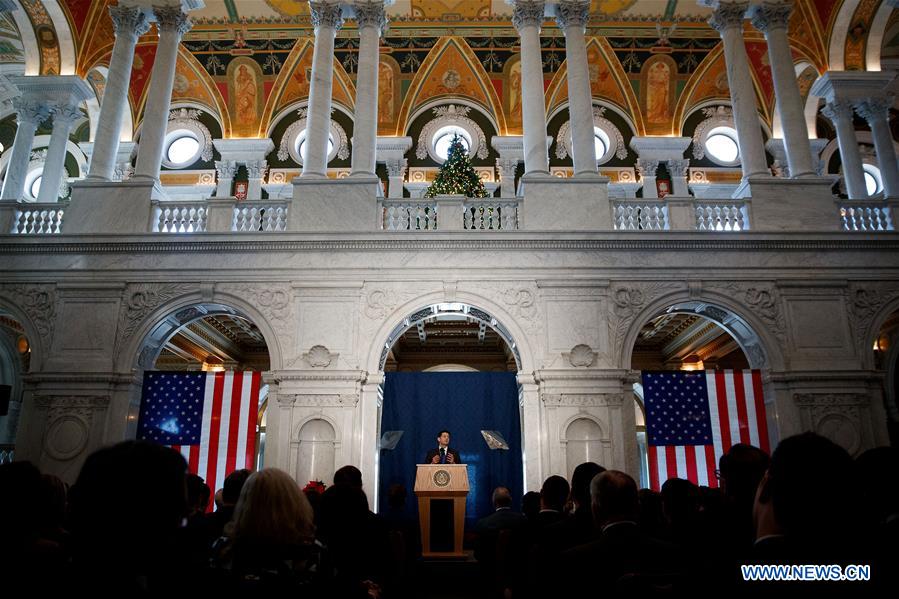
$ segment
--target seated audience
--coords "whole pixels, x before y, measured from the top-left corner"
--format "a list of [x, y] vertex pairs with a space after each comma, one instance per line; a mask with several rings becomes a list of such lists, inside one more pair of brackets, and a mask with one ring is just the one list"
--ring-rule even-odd
[[207, 538], [210, 545], [217, 539], [223, 535], [226, 524], [231, 521], [233, 514], [243, 486], [252, 472], [247, 469], [240, 469], [232, 472], [226, 476], [223, 487], [220, 491], [221, 500], [216, 502], [217, 509], [212, 513], [206, 515]]

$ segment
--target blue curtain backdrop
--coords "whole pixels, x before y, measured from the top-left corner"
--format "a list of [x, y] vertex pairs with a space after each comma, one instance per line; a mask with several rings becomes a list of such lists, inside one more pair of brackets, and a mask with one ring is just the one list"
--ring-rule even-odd
[[[391, 484], [402, 483], [408, 489], [407, 512], [417, 518], [417, 499], [413, 493], [416, 465], [422, 463], [428, 450], [435, 447], [438, 432], [444, 428], [451, 432], [450, 446], [458, 451], [463, 462], [468, 465], [470, 489], [466, 507], [466, 526], [492, 512], [491, 493], [496, 486], [506, 486], [512, 491], [514, 506], [520, 506], [523, 483], [518, 389], [514, 373], [429, 373], [387, 373], [384, 389], [381, 432], [403, 430], [404, 434], [395, 449], [380, 451], [380, 504], [382, 512], [386, 510], [388, 490]], [[490, 450], [481, 435], [480, 430], [497, 430], [509, 444], [510, 450]]]

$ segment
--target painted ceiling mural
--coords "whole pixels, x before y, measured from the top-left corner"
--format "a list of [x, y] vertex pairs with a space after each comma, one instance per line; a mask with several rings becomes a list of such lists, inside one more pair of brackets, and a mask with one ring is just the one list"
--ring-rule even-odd
[[[379, 135], [403, 135], [417, 110], [442, 98], [461, 97], [484, 108], [501, 134], [521, 134], [520, 61], [517, 33], [511, 23], [511, 7], [503, 0], [397, 0], [387, 10], [390, 23], [382, 39], [379, 75]], [[711, 11], [694, 0], [592, 0], [587, 33], [591, 90], [596, 99], [619, 108], [641, 135], [679, 135], [684, 118], [699, 104], [729, 97], [719, 35], [705, 23]], [[313, 38], [307, 1], [291, 0], [206, 0], [206, 7], [191, 14], [196, 25], [183, 38], [172, 99], [204, 106], [219, 117], [225, 137], [265, 137], [276, 119], [308, 96]], [[115, 0], [54, 0], [70, 23], [76, 55], [76, 73], [94, 78], [108, 62], [115, 36], [106, 9]], [[843, 0], [798, 0], [789, 26], [795, 59], [813, 66], [804, 79], [827, 69], [828, 43]], [[565, 39], [553, 21], [546, 22], [541, 40], [547, 109], [550, 114], [567, 102]], [[358, 62], [358, 37], [351, 19], [338, 34], [335, 44], [334, 102], [351, 112], [355, 97], [354, 84]], [[59, 38], [42, 0], [20, 0], [38, 39], [41, 73], [60, 72]], [[745, 36], [762, 116], [770, 123], [774, 108], [773, 86], [764, 37], [746, 22]], [[864, 68], [868, 27], [883, 0], [844, 0], [857, 3], [850, 22], [845, 51], [846, 68]], [[139, 41], [132, 79], [131, 100], [135, 124], [140, 120], [155, 52], [155, 33], [153, 29]], [[22, 43], [14, 33], [16, 24], [6, 17], [0, 24], [0, 62], [22, 62]]]

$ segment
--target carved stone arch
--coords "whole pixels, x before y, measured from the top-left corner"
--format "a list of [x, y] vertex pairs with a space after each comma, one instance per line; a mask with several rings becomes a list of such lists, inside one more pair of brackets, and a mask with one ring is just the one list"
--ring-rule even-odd
[[561, 423], [559, 432], [560, 434], [560, 438], [564, 443], [567, 439], [567, 432], [569, 428], [575, 421], [583, 419], [589, 420], [597, 425], [603, 438], [607, 438], [609, 431], [609, 425], [596, 415], [585, 412], [579, 412], [570, 416]]
[[[31, 355], [29, 365], [29, 372], [37, 372], [41, 370], [45, 352], [49, 350], [55, 325], [56, 307], [56, 291], [49, 286], [34, 286], [26, 284], [11, 284], [9, 285], [0, 285], [0, 313], [6, 312], [22, 325], [31, 349]], [[27, 299], [31, 294], [28, 287], [40, 287], [41, 293], [47, 293], [47, 301], [32, 301]]]
[[[630, 301], [632, 316], [622, 342], [618, 348], [620, 357], [619, 368], [630, 369], [633, 351], [639, 332], [645, 324], [655, 317], [667, 313], [695, 314], [711, 320], [732, 336], [746, 356], [751, 368], [755, 369], [782, 370], [786, 367], [782, 349], [786, 340], [786, 326], [778, 295], [773, 285], [757, 282], [744, 284], [728, 283], [704, 285], [701, 293], [694, 297], [685, 289], [664, 291], [653, 297], [636, 288], [636, 293], [643, 294], [643, 303]], [[613, 310], [620, 304], [626, 304], [612, 296]], [[635, 288], [619, 287], [613, 294], [622, 289], [630, 291], [632, 296]], [[734, 300], [736, 296], [744, 297], [744, 304]]]
[[[411, 115], [417, 112], [420, 105], [437, 98], [448, 101], [448, 98], [465, 97], [481, 105], [497, 125], [497, 135], [507, 135], [507, 128], [501, 102], [482, 64], [463, 38], [456, 36], [446, 36], [436, 43], [420, 66], [405, 96], [397, 117], [397, 132], [403, 132], [407, 130], [412, 121]], [[449, 77], [449, 72], [456, 69], [448, 67], [444, 73], [436, 73], [436, 68], [442, 65], [460, 63], [473, 80], [470, 86], [464, 82], [464, 73], [455, 72], [455, 76]], [[456, 83], [456, 76], [461, 76], [463, 83]]]
[[[892, 292], [890, 298], [882, 302], [878, 301], [880, 296], [877, 290], [868, 291], [861, 287], [850, 287], [847, 305], [850, 314], [852, 326], [855, 331], [855, 342], [866, 369], [874, 369], [873, 349], [872, 349], [874, 340], [889, 317], [895, 312], [899, 311], [899, 283], [890, 290], [886, 290], [886, 294]], [[864, 291], [860, 295], [859, 291]]]
[[845, 47], [849, 31], [852, 25], [852, 20], [861, 0], [846, 0], [839, 6], [839, 11], [835, 18], [831, 19], [833, 25], [827, 46], [828, 58], [828, 65], [831, 70], [845, 70]]
[[[268, 317], [248, 300], [238, 294], [242, 290], [220, 291], [205, 295], [196, 285], [184, 284], [150, 284], [141, 283], [127, 285], [118, 325], [116, 355], [118, 372], [152, 367], [166, 341], [182, 327], [202, 317], [217, 314], [231, 314], [249, 319], [258, 327], [265, 341], [269, 354], [270, 371], [279, 370], [283, 364], [281, 341]], [[266, 293], [266, 289], [260, 288], [257, 292], [249, 291], [258, 294]], [[288, 301], [292, 309], [292, 295], [288, 293]]]
[[[283, 121], [292, 118], [294, 119], [281, 135], [277, 151], [278, 160], [286, 160], [290, 158], [297, 164], [302, 165], [303, 161], [297, 150], [295, 143], [296, 137], [306, 129], [308, 101], [304, 100], [291, 105], [288, 109], [282, 110], [272, 124], [268, 133], [270, 137], [274, 128]], [[329, 122], [329, 131], [333, 140], [333, 149], [326, 159], [327, 164], [336, 157], [342, 160], [349, 158], [351, 149], [349, 138], [344, 128], [332, 117]], [[348, 108], [338, 103], [332, 103], [332, 111], [340, 111], [352, 121], [352, 114]]]
[[[411, 316], [436, 304], [448, 302], [467, 304], [493, 316], [506, 333], [503, 340], [512, 339], [518, 352], [518, 365], [519, 373], [533, 373], [537, 367], [534, 348], [538, 340], [529, 335], [519, 321], [505, 308], [499, 302], [482, 295], [460, 290], [456, 291], [451, 300], [447, 299], [447, 293], [443, 290], [417, 296], [395, 297], [379, 304], [375, 312], [362, 310], [366, 316], [375, 318], [381, 322], [370, 338], [372, 342], [364, 357], [365, 369], [371, 374], [382, 370], [381, 364], [382, 352], [391, 336], [401, 326], [403, 331], [412, 326], [411, 322], [406, 326], [403, 322]], [[364, 290], [363, 305], [370, 304], [373, 294], [397, 295], [391, 291], [375, 286], [370, 289]]]
[[295, 424], [291, 433], [291, 443], [300, 441], [300, 433], [304, 427], [311, 422], [318, 420], [326, 422], [331, 428], [334, 433], [333, 441], [337, 444], [341, 443], [340, 427], [334, 418], [327, 414], [322, 412], [308, 415], [300, 420]]
[[487, 120], [497, 133], [499, 130], [499, 125], [493, 116], [486, 107], [470, 98], [451, 96], [447, 96], [432, 100], [419, 105], [409, 117], [407, 123], [407, 127], [403, 134], [408, 134], [408, 129], [421, 115], [440, 107], [452, 105], [476, 111]]

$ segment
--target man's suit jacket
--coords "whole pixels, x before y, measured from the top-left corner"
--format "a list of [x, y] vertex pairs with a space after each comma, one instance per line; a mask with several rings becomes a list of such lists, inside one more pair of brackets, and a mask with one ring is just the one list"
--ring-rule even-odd
[[[448, 447], [447, 450], [447, 455], [452, 454], [454, 460], [454, 464], [462, 464], [459, 454], [455, 449]], [[433, 457], [439, 453], [437, 448], [432, 448], [434, 449], [429, 450], [426, 456], [424, 463], [429, 464], [432, 462]]]

